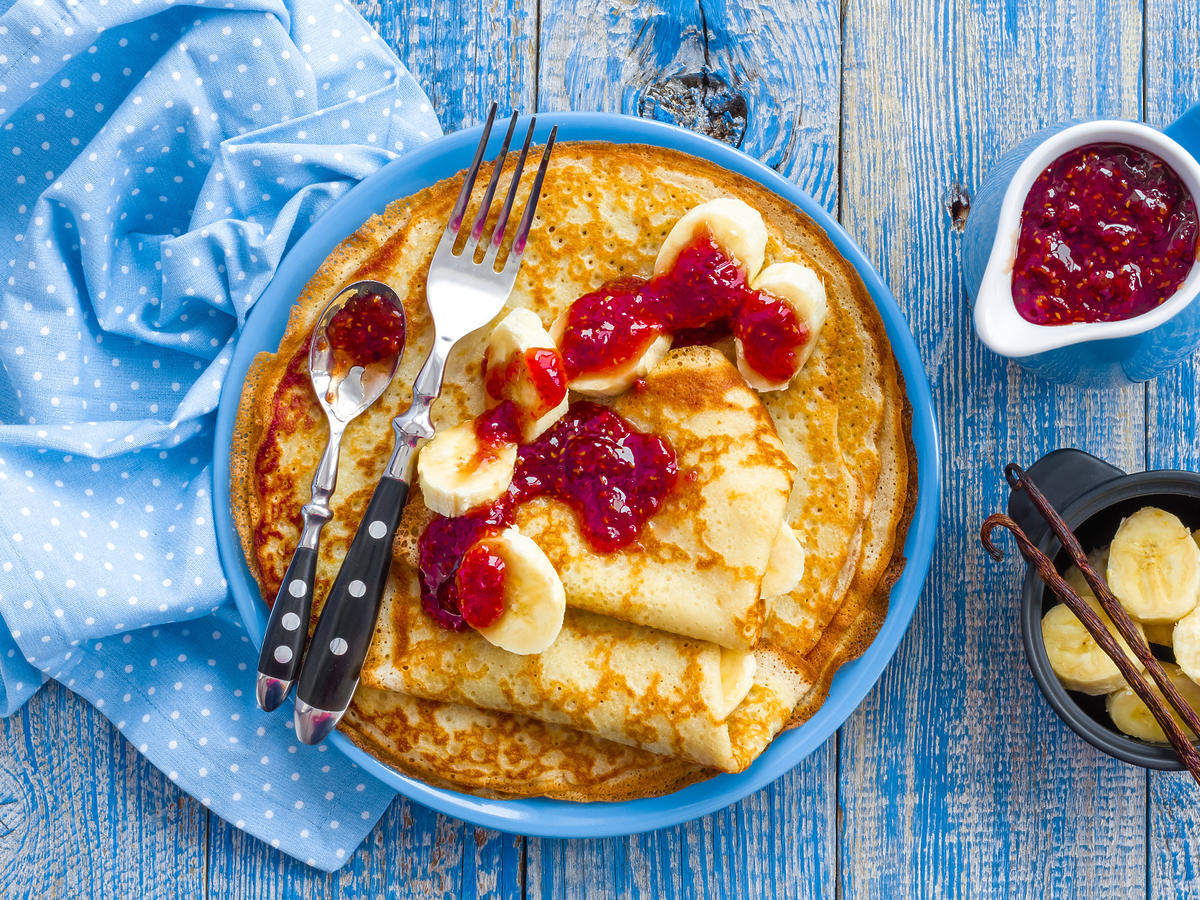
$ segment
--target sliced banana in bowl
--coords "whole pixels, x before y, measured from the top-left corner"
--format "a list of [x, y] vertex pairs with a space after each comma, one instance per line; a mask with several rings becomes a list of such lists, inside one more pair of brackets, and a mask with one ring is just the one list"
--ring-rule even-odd
[[1200, 549], [1190, 531], [1176, 515], [1156, 507], [1146, 506], [1122, 520], [1110, 546], [1107, 573], [1109, 587], [1131, 616], [1144, 622], [1164, 623], [1177, 621], [1192, 610], [1200, 597]]
[[[1196, 683], [1189, 675], [1200, 677], [1200, 545], [1193, 531], [1200, 523], [1200, 472], [1154, 471], [1129, 474], [1081, 451], [1066, 449], [1052, 452], [1026, 469], [1027, 475], [1040, 486], [1088, 553], [1089, 564], [1110, 587], [1144, 636], [1153, 655], [1167, 667], [1190, 702], [1197, 702]], [[1025, 570], [1021, 617], [1023, 640], [1030, 669], [1049, 705], [1077, 735], [1103, 752], [1134, 765], [1163, 771], [1183, 768], [1177, 754], [1141, 721], [1153, 720], [1110, 661], [1066, 608], [1054, 611], [1058, 598], [1031, 566]], [[1091, 588], [1026, 497], [1019, 489], [1011, 495], [1008, 511], [1048, 556], [1058, 561], [1065, 581], [1097, 610]], [[1114, 690], [1100, 692], [1107, 682]]]
[[[1042, 620], [1042, 634], [1047, 656], [1056, 675], [1066, 689], [1092, 695], [1108, 694], [1126, 683], [1116, 665], [1065, 603], [1050, 608]], [[1139, 669], [1144, 668], [1119, 634], [1093, 594], [1089, 591], [1080, 595], [1098, 615], [1127, 656]]]
[[[1130, 687], [1125, 685], [1107, 696], [1106, 709], [1116, 727], [1125, 734], [1152, 743], [1167, 743], [1167, 738], [1148, 708]], [[1176, 665], [1164, 663], [1163, 668], [1172, 684], [1178, 689], [1183, 698], [1193, 709], [1200, 711], [1200, 686], [1193, 681]], [[1196, 736], [1184, 723], [1176, 711], [1169, 708], [1172, 716], [1190, 739], [1195, 740]]]

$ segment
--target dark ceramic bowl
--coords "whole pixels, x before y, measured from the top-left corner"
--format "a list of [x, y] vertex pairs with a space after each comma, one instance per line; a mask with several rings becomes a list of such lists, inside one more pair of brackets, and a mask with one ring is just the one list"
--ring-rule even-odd
[[[1157, 506], [1178, 516], [1189, 529], [1200, 528], [1200, 474], [1180, 471], [1153, 471], [1129, 475], [1097, 458], [1072, 448], [1051, 452], [1026, 470], [1074, 531], [1086, 552], [1110, 543], [1122, 519], [1145, 506]], [[1041, 618], [1058, 600], [1030, 566], [1023, 584], [1021, 622], [1026, 656], [1035, 679], [1050, 705], [1077, 734], [1098, 749], [1129, 763], [1153, 769], [1180, 770], [1183, 766], [1169, 745], [1150, 744], [1117, 731], [1106, 713], [1105, 696], [1091, 696], [1066, 690], [1055, 675], [1046, 653], [1041, 630]], [[1023, 490], [1011, 493], [1007, 510], [1045, 554], [1054, 559], [1061, 573], [1071, 564], [1061, 544], [1029, 502]], [[1154, 646], [1157, 657], [1173, 660], [1168, 649]]]

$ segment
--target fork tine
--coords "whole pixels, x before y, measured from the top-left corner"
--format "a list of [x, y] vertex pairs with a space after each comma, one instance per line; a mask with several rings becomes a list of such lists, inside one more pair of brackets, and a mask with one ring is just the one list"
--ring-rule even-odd
[[540, 196], [541, 189], [557, 134], [557, 124], [552, 129], [546, 142], [541, 160], [513, 241], [509, 256], [505, 263], [505, 268], [514, 263], [519, 265]]
[[497, 103], [493, 102], [489, 110], [485, 125], [471, 165], [467, 172], [461, 189], [451, 213], [442, 240], [449, 239], [452, 243], [457, 238], [484, 154], [498, 107]]
[[483, 197], [467, 242], [462, 252], [473, 257], [484, 229], [487, 216], [493, 200], [498, 182], [506, 160], [511, 139], [513, 135], [519, 113], [513, 111], [500, 151], [497, 155], [493, 164], [493, 171]]
[[491, 245], [485, 255], [485, 262], [493, 263], [503, 240], [506, 227], [515, 199], [536, 124], [536, 117], [531, 117], [530, 123], [518, 157], [507, 195], [498, 217], [494, 230], [490, 239]]

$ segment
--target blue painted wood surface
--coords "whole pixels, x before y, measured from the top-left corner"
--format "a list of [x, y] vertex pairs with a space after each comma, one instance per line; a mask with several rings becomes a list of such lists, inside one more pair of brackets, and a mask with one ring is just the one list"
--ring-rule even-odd
[[1130, 469], [1171, 466], [1200, 469], [1200, 365], [1188, 365], [1145, 388], [1082, 394], [1047, 387], [986, 353], [971, 333], [952, 218], [993, 160], [1020, 135], [1067, 116], [1121, 116], [1165, 124], [1200, 96], [1200, 1], [1002, 0], [612, 0], [599, 4], [553, 0], [359, 0], [358, 6], [421, 79], [448, 130], [473, 123], [492, 99], [522, 108], [611, 110], [662, 118], [715, 134], [774, 165], [836, 213], [890, 282], [918, 338], [933, 386], [946, 453], [943, 527], [929, 583], [908, 637], [873, 693], [835, 738], [771, 787], [718, 814], [654, 834], [599, 841], [528, 840], [477, 829], [398, 799], [344, 870], [328, 876], [313, 872], [208, 814], [148, 764], [91, 708], [57, 685], [41, 691], [23, 712], [0, 723], [0, 897], [834, 897], [1200, 897], [1200, 813], [1196, 788], [1178, 774], [1149, 774], [1101, 756], [1059, 723], [1032, 684], [1018, 642], [1015, 595], [1020, 566], [986, 561], [974, 536], [981, 518], [1004, 503], [1001, 466], [1065, 444], [1082, 447]]

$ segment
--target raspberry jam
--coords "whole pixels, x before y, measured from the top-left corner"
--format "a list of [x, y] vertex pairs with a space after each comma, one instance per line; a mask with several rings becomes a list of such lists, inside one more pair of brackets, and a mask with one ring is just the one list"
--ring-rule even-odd
[[473, 545], [465, 554], [454, 578], [454, 593], [463, 619], [470, 625], [477, 628], [489, 626], [499, 619], [503, 611], [503, 590], [505, 574], [505, 562], [484, 540]]
[[734, 324], [734, 334], [742, 343], [744, 359], [753, 370], [773, 382], [786, 382], [796, 370], [797, 351], [805, 345], [809, 336], [808, 328], [799, 318], [791, 306], [761, 292], [755, 292], [739, 307]]
[[678, 470], [675, 452], [663, 438], [635, 431], [625, 419], [607, 408], [591, 402], [576, 402], [560, 420], [533, 443], [520, 447], [511, 493], [517, 502], [546, 494], [567, 503], [576, 512], [582, 532], [593, 547], [602, 552], [611, 552], [633, 541], [675, 485]]
[[670, 270], [651, 280], [651, 305], [653, 312], [666, 330], [672, 333], [685, 329], [702, 328], [716, 322], [728, 321], [751, 292], [741, 266], [724, 252], [709, 235], [704, 234], [681, 252]]
[[[493, 504], [454, 518], [434, 517], [419, 540], [419, 578], [423, 607], [437, 622], [452, 631], [464, 631], [469, 624], [458, 577], [472, 548], [482, 539], [512, 524], [514, 506], [538, 496], [552, 496], [574, 509], [586, 540], [600, 552], [612, 552], [634, 541], [674, 487], [678, 476], [677, 459], [669, 443], [656, 435], [637, 432], [621, 415], [592, 402], [575, 402], [556, 424], [533, 442], [520, 447], [514, 478], [508, 492]], [[485, 583], [468, 575], [468, 587]]]
[[505, 400], [475, 419], [475, 432], [482, 449], [493, 450], [505, 444], [518, 442], [520, 437], [519, 414], [516, 405], [509, 400]]
[[368, 365], [398, 352], [403, 348], [405, 340], [405, 321], [402, 312], [386, 299], [374, 292], [354, 296], [334, 314], [326, 327], [326, 334], [332, 348], [350, 355], [357, 364]]
[[1011, 290], [1018, 313], [1026, 320], [1043, 325], [1124, 320], [1146, 313], [1168, 299], [1186, 278], [1195, 260], [1198, 229], [1196, 203], [1178, 176], [1162, 159], [1150, 152], [1122, 144], [1108, 143], [1083, 146], [1060, 156], [1038, 176], [1025, 201]]
[[523, 379], [527, 380], [537, 398], [536, 403], [525, 412], [533, 419], [540, 417], [558, 405], [566, 395], [568, 389], [563, 358], [556, 348], [532, 348], [524, 352], [523, 358], [511, 359], [503, 366], [493, 365], [485, 353], [483, 364], [483, 378], [485, 389], [490, 398], [499, 401], [510, 397], [509, 388]]
[[538, 416], [543, 415], [559, 405], [567, 393], [567, 379], [564, 368], [563, 358], [556, 349], [533, 348], [525, 352], [525, 362], [532, 383], [540, 401]]
[[641, 355], [664, 330], [651, 308], [652, 298], [649, 294], [649, 283], [640, 279], [630, 279], [613, 283], [577, 299], [570, 306], [560, 348], [568, 376], [573, 379], [585, 374], [609, 371]]
[[[496, 503], [457, 517], [434, 517], [424, 530], [418, 543], [419, 561], [418, 575], [423, 608], [439, 624], [450, 631], [463, 632], [469, 627], [462, 608], [457, 575], [468, 552], [481, 539], [498, 532], [511, 523], [512, 501], [506, 494]], [[468, 584], [469, 588], [478, 584], [477, 580]]]
[[741, 267], [706, 233], [682, 251], [671, 269], [650, 279], [624, 279], [580, 298], [571, 305], [561, 342], [562, 352], [570, 378], [611, 371], [641, 355], [655, 338], [664, 333], [672, 335], [676, 346], [715, 342], [733, 332], [742, 342], [745, 361], [756, 371], [772, 381], [782, 381], [794, 374], [797, 355], [811, 335], [787, 302], [766, 292], [751, 290]]

